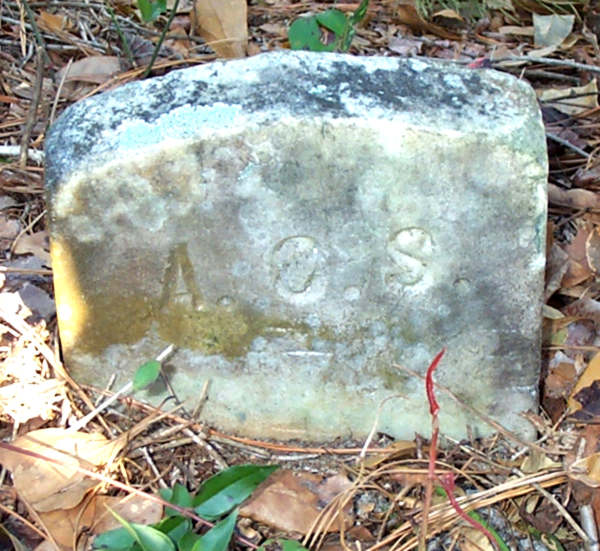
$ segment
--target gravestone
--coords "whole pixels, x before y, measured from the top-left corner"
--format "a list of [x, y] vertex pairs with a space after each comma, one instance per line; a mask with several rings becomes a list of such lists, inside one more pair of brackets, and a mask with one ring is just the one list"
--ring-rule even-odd
[[[284, 51], [239, 60], [213, 63], [124, 86], [70, 106], [51, 128], [47, 141], [47, 195], [51, 221], [51, 243], [59, 326], [66, 365], [77, 380], [103, 386], [114, 372], [124, 384], [139, 365], [173, 343], [177, 348], [164, 371], [177, 395], [192, 408], [208, 380], [208, 399], [201, 418], [224, 430], [255, 437], [312, 441], [367, 434], [377, 419], [377, 430], [402, 438], [429, 433], [430, 420], [423, 382], [399, 368], [405, 366], [422, 373], [442, 346], [448, 350], [435, 376], [463, 401], [527, 438], [533, 431], [519, 412], [536, 407], [545, 239], [547, 162], [544, 131], [535, 95], [529, 85], [507, 74], [418, 59], [372, 58]], [[454, 437], [489, 433], [493, 429], [439, 391], [441, 430]], [[157, 402], [167, 393], [158, 382], [141, 396]]]

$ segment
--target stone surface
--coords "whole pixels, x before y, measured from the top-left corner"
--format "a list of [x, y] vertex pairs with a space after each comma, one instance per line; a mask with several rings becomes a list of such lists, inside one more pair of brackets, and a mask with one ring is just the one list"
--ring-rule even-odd
[[[123, 384], [139, 364], [156, 356], [169, 342], [179, 347], [165, 370], [176, 392], [192, 406], [206, 380], [211, 382], [203, 419], [223, 429], [252, 436], [319, 440], [342, 436], [364, 437], [375, 423], [377, 409], [385, 398], [377, 429], [400, 438], [429, 433], [430, 422], [423, 384], [395, 366], [401, 364], [423, 373], [432, 357], [444, 346], [449, 348], [436, 377], [472, 406], [528, 438], [533, 433], [518, 412], [536, 407], [545, 222], [547, 165], [544, 132], [534, 93], [527, 84], [500, 72], [470, 70], [420, 59], [362, 58], [328, 54], [278, 52], [225, 63], [215, 63], [128, 85], [73, 105], [54, 123], [47, 140], [47, 190], [51, 219], [52, 253], [60, 331], [67, 365], [76, 378], [102, 386], [115, 371]], [[442, 431], [455, 437], [465, 436], [468, 424], [480, 435], [491, 429], [440, 393]], [[157, 401], [163, 392], [158, 384], [144, 395]]]

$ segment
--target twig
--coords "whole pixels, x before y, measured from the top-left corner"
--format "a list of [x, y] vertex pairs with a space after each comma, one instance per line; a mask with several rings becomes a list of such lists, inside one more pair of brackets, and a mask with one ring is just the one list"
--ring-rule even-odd
[[0, 266], [0, 273], [18, 273], [38, 275], [52, 275], [52, 269], [30, 269], [24, 268], [10, 267]]
[[221, 470], [224, 470], [229, 467], [229, 466], [225, 460], [214, 448], [206, 439], [195, 433], [189, 428], [185, 428], [182, 432], [188, 436], [196, 445], [204, 449], [207, 453]]
[[123, 45], [123, 47], [132, 67], [137, 67], [134, 57], [130, 48], [129, 43], [120, 26], [115, 16], [113, 9], [109, 5], [106, 8], [109, 14]]
[[43, 538], [46, 538], [46, 534], [44, 533], [38, 528], [28, 520], [15, 511], [7, 507], [0, 503], [0, 510], [8, 515], [13, 517], [25, 525], [31, 530], [36, 533]]
[[37, 120], [37, 111], [41, 96], [44, 66], [43, 53], [45, 52], [39, 46], [36, 53], [36, 71], [32, 97], [26, 122], [21, 140], [21, 146], [19, 163], [22, 169], [26, 167], [28, 152], [28, 146], [32, 131]]
[[[227, 434], [214, 429], [208, 428], [207, 431], [212, 439], [225, 443], [232, 446], [250, 449], [254, 446], [257, 450], [260, 449], [268, 450], [272, 453], [296, 453], [306, 455], [318, 454], [321, 455], [355, 455], [361, 452], [361, 448], [310, 447], [300, 446], [293, 446], [245, 438]], [[132, 397], [126, 397], [127, 403], [142, 411], [155, 411], [155, 408]], [[367, 453], [371, 454], [386, 455], [398, 451], [393, 447], [385, 448], [368, 448]], [[111, 391], [104, 390], [90, 385], [83, 384], [82, 387], [92, 392], [100, 393], [107, 396], [112, 396]], [[172, 415], [169, 418], [175, 421], [185, 424], [190, 420], [180, 416]], [[120, 396], [119, 401], [125, 401], [125, 397]], [[268, 454], [263, 456], [267, 458]]]
[[45, 208], [41, 213], [37, 216], [24, 228], [18, 234], [13, 241], [9, 251], [11, 256], [13, 254], [17, 244], [20, 238], [28, 231], [34, 227], [36, 223], [40, 220], [46, 215], [47, 211]]
[[20, 0], [25, 9], [28, 18], [32, 28], [33, 33], [38, 43], [38, 47], [41, 49], [44, 61], [46, 64], [51, 65], [51, 60], [48, 55], [46, 51], [46, 43], [38, 27], [36, 22], [34, 13], [29, 5], [28, 0]]
[[598, 540], [598, 528], [594, 516], [594, 510], [590, 504], [584, 504], [580, 506], [580, 515], [583, 529], [586, 534], [588, 539], [585, 541], [586, 551], [600, 551], [600, 546]]
[[71, 57], [68, 62], [63, 72], [59, 83], [57, 89], [51, 110], [50, 115], [48, 122], [48, 125], [52, 124], [55, 118], [56, 112], [64, 84], [69, 73], [71, 66], [73, 62], [73, 58]]
[[[550, 79], [562, 81], [571, 83], [577, 86], [581, 84], [581, 78], [576, 76], [564, 75], [560, 73], [556, 72], [548, 71], [540, 69], [527, 69], [526, 76], [530, 78], [533, 77]], [[513, 72], [516, 74], [520, 74], [523, 68], [515, 67], [516, 71]], [[511, 67], [502, 67], [504, 72], [510, 72]]]
[[359, 455], [357, 460], [361, 461], [364, 460], [366, 456], [372, 440], [376, 432], [379, 422], [379, 420], [383, 407], [388, 400], [395, 398], [403, 398], [403, 395], [398, 394], [389, 396], [382, 400], [378, 406], [375, 418], [371, 429], [367, 437]]
[[[577, 523], [562, 504], [557, 500], [555, 496], [543, 488], [537, 482], [532, 482], [532, 486], [550, 502], [551, 502], [561, 515], [573, 529], [583, 540], [586, 545], [590, 543], [590, 539], [588, 535]], [[513, 472], [522, 478], [525, 475], [518, 469], [513, 469]]]
[[169, 487], [165, 481], [162, 475], [159, 471], [150, 455], [146, 446], [142, 446], [140, 449], [145, 460], [158, 481], [159, 486], [164, 489]]
[[572, 150], [582, 156], [589, 159], [592, 156], [580, 148], [572, 144], [566, 140], [555, 135], [550, 133], [546, 132], [546, 137]]
[[[5, 145], [0, 145], [0, 156], [15, 157], [13, 156], [20, 157], [21, 155], [21, 146]], [[33, 161], [40, 164], [43, 163], [45, 157], [43, 151], [31, 148], [27, 149], [27, 157]]]
[[585, 71], [588, 71], [596, 73], [600, 73], [600, 67], [576, 62], [569, 60], [558, 59], [545, 57], [514, 56], [508, 56], [503, 58], [493, 59], [490, 60], [493, 65], [499, 64], [506, 62], [518, 61], [532, 63], [539, 63], [554, 66], [564, 66]]

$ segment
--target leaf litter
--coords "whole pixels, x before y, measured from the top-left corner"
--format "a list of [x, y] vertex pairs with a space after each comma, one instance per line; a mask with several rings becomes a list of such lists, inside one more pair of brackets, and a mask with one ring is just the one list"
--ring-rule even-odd
[[[250, 461], [288, 465], [243, 507], [250, 517], [237, 522], [256, 544], [287, 530], [312, 548], [415, 549], [428, 473], [429, 442], [418, 436], [413, 442], [395, 442], [377, 433], [363, 450], [364, 442], [332, 442], [323, 448], [255, 441], [227, 435], [203, 426], [187, 413], [170, 414], [134, 435], [127, 431], [153, 413], [150, 408], [127, 397], [74, 433], [67, 428], [93, 408], [92, 399], [112, 391], [77, 387], [59, 361], [55, 322], [40, 293], [27, 303], [32, 288], [52, 297], [51, 272], [48, 262], [42, 181], [39, 159], [47, 123], [74, 100], [140, 78], [158, 46], [153, 75], [195, 63], [288, 47], [287, 27], [299, 15], [326, 11], [331, 3], [296, 3], [279, 0], [240, 2], [181, 1], [162, 44], [158, 44], [169, 20], [165, 13], [149, 25], [140, 19], [135, 2], [113, 1], [114, 19], [104, 4], [30, 5], [26, 1], [5, 0], [0, 11], [0, 83], [0, 200], [0, 245], [3, 251], [0, 296], [2, 338], [0, 400], [4, 440], [37, 453], [59, 457], [60, 465], [2, 450], [2, 464], [12, 472], [12, 486], [25, 507], [19, 505], [6, 477], [2, 503], [45, 529], [49, 541], [67, 549], [82, 534], [101, 532], [92, 526], [107, 518], [103, 500], [112, 499], [110, 507], [131, 521], [146, 525], [161, 517], [161, 506], [138, 495], [127, 498], [134, 506], [118, 509], [126, 493], [77, 470], [84, 465], [129, 487], [143, 487], [148, 494], [180, 484], [192, 490], [223, 467]], [[548, 250], [541, 412], [527, 414], [540, 433], [537, 443], [526, 446], [503, 433], [487, 439], [456, 443], [442, 437], [436, 468], [455, 472], [457, 504], [468, 513], [476, 510], [499, 530], [511, 549], [524, 549], [534, 541], [538, 549], [581, 549], [594, 535], [590, 528], [600, 519], [599, 458], [600, 373], [598, 367], [600, 312], [600, 199], [600, 134], [597, 80], [600, 73], [600, 10], [592, 1], [482, 1], [474, 12], [467, 9], [469, 2], [371, 2], [365, 19], [357, 26], [350, 52], [357, 55], [420, 55], [452, 60], [474, 68], [493, 67], [526, 79], [536, 89], [544, 114], [550, 156]], [[492, 548], [486, 538], [463, 522], [445, 497], [434, 493], [427, 523], [430, 545], [468, 550]], [[319, 495], [320, 480], [344, 479], [336, 497]], [[44, 45], [45, 70], [40, 76], [30, 52], [36, 40]], [[23, 541], [36, 541], [24, 517], [18, 533]], [[36, 84], [41, 84], [41, 104], [31, 109]], [[359, 4], [335, 4], [336, 9], [350, 14]]]

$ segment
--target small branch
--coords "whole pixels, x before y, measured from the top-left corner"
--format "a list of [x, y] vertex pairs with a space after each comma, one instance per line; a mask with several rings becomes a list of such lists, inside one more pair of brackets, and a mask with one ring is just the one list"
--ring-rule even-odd
[[36, 72], [32, 96], [26, 122], [21, 140], [21, 144], [19, 162], [21, 168], [25, 168], [28, 156], [28, 146], [31, 135], [37, 119], [37, 112], [41, 96], [43, 80], [44, 64], [43, 54], [46, 53], [39, 45], [36, 54]]
[[587, 71], [596, 73], [600, 73], [600, 67], [576, 62], [570, 60], [566, 60], [544, 57], [514, 56], [508, 56], [503, 58], [493, 59], [490, 60], [493, 65], [499, 64], [505, 62], [513, 62], [515, 61], [531, 63], [539, 63], [554, 66], [564, 66], [584, 71]]
[[[20, 157], [21, 153], [21, 146], [4, 145], [0, 145], [0, 156], [13, 157]], [[44, 152], [40, 150], [29, 148], [27, 151], [27, 157], [33, 161], [37, 163], [43, 163], [44, 159]]]
[[546, 137], [551, 140], [556, 142], [568, 148], [582, 156], [588, 159], [592, 156], [580, 148], [572, 144], [566, 140], [555, 135], [550, 133], [546, 132]]
[[118, 22], [115, 16], [114, 11], [110, 6], [107, 6], [107, 10], [110, 16], [112, 21], [121, 40], [127, 57], [131, 65], [131, 67], [136, 68], [137, 66], [134, 57], [130, 48], [129, 43]]
[[32, 28], [33, 33], [37, 42], [38, 42], [38, 46], [42, 51], [43, 58], [46, 64], [51, 65], [51, 61], [46, 51], [46, 43], [37, 25], [34, 14], [27, 0], [21, 0]]

